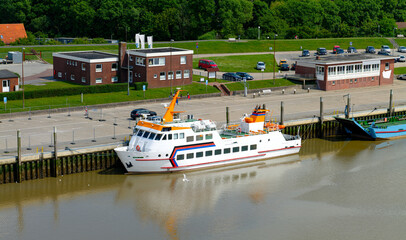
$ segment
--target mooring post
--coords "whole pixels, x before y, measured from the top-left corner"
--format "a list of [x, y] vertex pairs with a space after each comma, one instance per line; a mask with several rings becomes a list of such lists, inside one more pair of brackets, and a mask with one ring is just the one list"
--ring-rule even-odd
[[54, 156], [53, 161], [52, 159], [53, 164], [51, 164], [51, 172], [53, 177], [58, 177], [58, 172], [59, 174], [58, 167], [59, 169], [57, 158], [58, 158], [57, 149], [57, 138], [56, 127], [54, 127], [53, 132], [53, 136], [54, 144], [53, 142], [54, 152]]
[[392, 104], [394, 103], [392, 103], [393, 97], [393, 91], [391, 88], [390, 92], [390, 96], [389, 105], [388, 111], [389, 117], [391, 117], [393, 112]]
[[226, 124], [228, 127], [229, 123], [229, 107], [226, 107]]
[[281, 113], [280, 118], [280, 124], [283, 125], [284, 123], [284, 103], [285, 102], [281, 101], [281, 110], [280, 115]]
[[348, 118], [350, 117], [351, 107], [350, 94], [348, 94], [347, 97], [347, 104], [345, 114], [345, 118], [349, 119]]
[[15, 166], [16, 180], [19, 183], [23, 182], [22, 181], [21, 165], [22, 161], [22, 156], [21, 139], [21, 134], [20, 130], [17, 130], [17, 152], [18, 156], [17, 157], [17, 161]]
[[322, 137], [323, 137], [323, 119], [324, 121], [323, 116], [323, 99], [324, 98], [320, 97], [320, 112], [319, 123], [320, 125], [319, 130], [320, 128], [319, 136]]

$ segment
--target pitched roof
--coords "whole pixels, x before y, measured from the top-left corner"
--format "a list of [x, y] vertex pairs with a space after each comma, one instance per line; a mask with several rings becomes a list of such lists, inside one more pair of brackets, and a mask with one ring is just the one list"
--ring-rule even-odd
[[14, 24], [0, 24], [0, 40], [2, 40], [5, 44], [9, 44], [15, 41], [20, 38], [26, 38], [27, 36], [24, 26], [22, 23], [18, 23]]
[[396, 24], [398, 28], [398, 29], [402, 29], [406, 28], [406, 22], [396, 22]]
[[18, 76], [14, 73], [8, 70], [0, 70], [0, 79], [13, 78], [17, 78]]

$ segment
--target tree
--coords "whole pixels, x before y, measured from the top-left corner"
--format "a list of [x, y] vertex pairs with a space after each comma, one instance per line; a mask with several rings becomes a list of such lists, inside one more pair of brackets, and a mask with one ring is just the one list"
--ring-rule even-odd
[[252, 15], [253, 5], [251, 1], [245, 0], [219, 0], [219, 7], [218, 12], [220, 27], [221, 25], [220, 31], [221, 35], [226, 38], [231, 36], [242, 35], [244, 31], [243, 25], [252, 19]]

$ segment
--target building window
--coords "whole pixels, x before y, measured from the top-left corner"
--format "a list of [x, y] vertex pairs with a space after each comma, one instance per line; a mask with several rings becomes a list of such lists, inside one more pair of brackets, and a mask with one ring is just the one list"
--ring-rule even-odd
[[334, 86], [335, 85], [335, 81], [332, 81], [332, 85]]
[[354, 66], [353, 65], [350, 65], [346, 66], [346, 72], [347, 74], [355, 72], [354, 71]]
[[328, 67], [328, 75], [336, 75], [336, 67]]
[[85, 63], [82, 63], [81, 66], [82, 71], [86, 71], [86, 67]]
[[233, 152], [239, 152], [239, 147], [233, 147], [232, 151], [233, 149]]
[[82, 77], [81, 80], [82, 83], [86, 83], [86, 78], [84, 77]]
[[111, 78], [111, 81], [114, 82], [118, 82], [118, 78], [119, 77], [115, 76]]
[[362, 71], [362, 64], [356, 64], [355, 67], [355, 73], [363, 72]]
[[182, 154], [178, 154], [177, 156], [177, 160], [184, 160], [184, 155]]
[[69, 65], [69, 60], [67, 60], [67, 65]]
[[159, 58], [150, 58], [148, 61], [148, 65], [151, 66], [164, 66], [165, 64], [165, 58], [163, 57]]
[[176, 79], [181, 79], [182, 75], [182, 71], [181, 70], [177, 70], [176, 73]]
[[184, 139], [184, 135], [185, 137], [184, 133], [180, 133], [179, 136], [180, 139]]
[[190, 76], [190, 71], [188, 70], [184, 70], [184, 78], [189, 78]]
[[317, 66], [316, 69], [316, 74], [323, 75], [324, 75], [324, 67], [320, 66]]
[[200, 141], [203, 140], [203, 135], [197, 135], [196, 137], [196, 141]]
[[250, 150], [256, 150], [257, 149], [257, 145], [255, 144], [251, 145], [250, 146]]
[[353, 82], [353, 80], [351, 78], [350, 81], [351, 85]]
[[75, 60], [74, 65], [77, 66], [77, 62]]
[[216, 149], [215, 151], [215, 155], [221, 155], [221, 149]]
[[132, 83], [133, 81], [133, 73], [131, 70], [129, 73], [129, 82]]
[[341, 75], [344, 74], [345, 74], [345, 66], [338, 66], [337, 69], [337, 74], [340, 74], [338, 75], [342, 74]]
[[136, 58], [136, 65], [143, 66], [145, 66], [145, 58], [137, 57]]
[[357, 79], [354, 79], [354, 83], [357, 83]]
[[379, 64], [372, 64], [372, 71], [379, 71]]
[[101, 83], [102, 83], [102, 78], [96, 78], [96, 84]]
[[241, 151], [248, 151], [248, 146], [242, 146], [241, 149]]
[[194, 157], [194, 153], [189, 153], [186, 155], [187, 159], [192, 159]]
[[385, 64], [385, 70], [389, 70], [389, 63], [387, 61]]
[[75, 80], [75, 75], [73, 74], [71, 74], [71, 80]]
[[371, 81], [374, 81], [374, 77], [372, 77]]
[[112, 67], [111, 71], [117, 71], [118, 69], [118, 63], [112, 63]]
[[130, 61], [133, 61], [133, 56], [130, 56]]
[[96, 72], [102, 72], [102, 64], [96, 64]]
[[154, 74], [154, 78], [157, 78], [157, 74]]
[[62, 72], [58, 72], [58, 78], [62, 78]]
[[204, 157], [203, 156], [203, 152], [197, 152], [196, 154], [196, 158]]
[[213, 155], [213, 151], [211, 150], [207, 151], [205, 153], [206, 158], [208, 156], [212, 156]]
[[192, 136], [187, 136], [186, 139], [187, 142], [193, 142], [194, 141], [194, 137]]
[[160, 72], [160, 80], [166, 80], [166, 72]]
[[169, 71], [168, 74], [168, 80], [174, 79], [173, 78], [173, 71]]
[[365, 65], [363, 66], [364, 72], [368, 72], [371, 71], [371, 65], [369, 64], [367, 65]]
[[231, 152], [231, 149], [229, 148], [225, 148], [223, 151], [224, 154], [227, 154]]
[[181, 56], [180, 59], [180, 64], [186, 64], [186, 56]]
[[213, 137], [213, 135], [211, 134], [206, 134], [205, 139], [208, 140], [212, 139]]

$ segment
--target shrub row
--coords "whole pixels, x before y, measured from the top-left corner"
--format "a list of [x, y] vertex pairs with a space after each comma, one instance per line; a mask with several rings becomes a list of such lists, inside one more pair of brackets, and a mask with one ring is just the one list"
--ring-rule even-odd
[[[116, 84], [109, 84], [93, 86], [78, 86], [70, 88], [52, 89], [47, 89], [32, 91], [24, 91], [25, 99], [29, 99], [46, 97], [50, 97], [67, 96], [83, 94], [100, 93], [118, 92], [127, 90], [127, 83], [118, 83]], [[14, 92], [0, 93], [0, 99], [7, 97], [8, 100], [22, 100], [22, 91]], [[142, 83], [141, 85], [141, 91], [142, 89]]]

